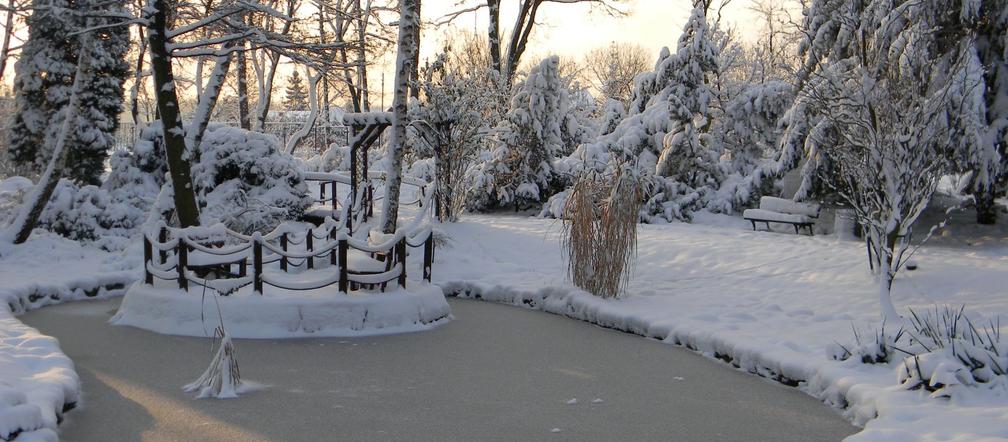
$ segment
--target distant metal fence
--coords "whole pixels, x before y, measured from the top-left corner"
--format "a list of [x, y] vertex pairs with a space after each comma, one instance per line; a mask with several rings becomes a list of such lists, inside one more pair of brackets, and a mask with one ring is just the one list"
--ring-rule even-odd
[[[300, 140], [294, 150], [294, 155], [308, 157], [324, 152], [331, 144], [349, 145], [349, 130], [348, 126], [327, 124], [315, 124], [307, 135]], [[265, 122], [262, 132], [268, 134], [276, 136], [280, 142], [280, 148], [284, 149], [296, 132], [302, 128], [303, 123], [295, 121], [287, 122], [274, 122]], [[115, 136], [116, 142], [116, 149], [131, 149], [138, 139], [145, 125], [139, 125], [129, 122], [121, 122]], [[211, 123], [234, 127], [240, 126], [237, 122], [217, 121]]]

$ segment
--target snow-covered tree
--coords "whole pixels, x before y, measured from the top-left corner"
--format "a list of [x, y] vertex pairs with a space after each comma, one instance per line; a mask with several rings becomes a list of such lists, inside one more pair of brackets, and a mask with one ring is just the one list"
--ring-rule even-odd
[[[707, 3], [698, 1], [679, 39], [676, 54], [663, 49], [653, 71], [638, 75], [625, 116], [614, 129], [606, 128], [599, 138], [576, 151], [571, 157], [589, 167], [603, 169], [619, 162], [638, 166], [644, 180], [648, 182], [642, 216], [645, 221], [657, 217], [668, 220], [689, 218], [691, 211], [703, 207], [705, 195], [712, 195], [720, 179], [718, 160], [721, 149], [718, 138], [712, 135], [712, 101], [714, 97], [710, 88], [711, 77], [718, 71], [718, 51], [712, 40], [706, 17]], [[618, 116], [618, 109], [612, 108], [612, 113]]]
[[[29, 34], [15, 67], [16, 75], [14, 85], [18, 108], [9, 131], [11, 159], [27, 171], [39, 174], [51, 156], [58, 127], [59, 111], [69, 103], [71, 85], [80, 51], [89, 51], [94, 74], [80, 96], [82, 106], [67, 146], [67, 167], [64, 173], [75, 181], [88, 184], [98, 184], [109, 152], [114, 146], [114, 136], [123, 107], [123, 84], [130, 71], [125, 56], [129, 46], [129, 34], [127, 26], [113, 26], [127, 16], [123, 2], [103, 0], [36, 0], [28, 20]], [[83, 27], [83, 17], [91, 15], [95, 34], [89, 47], [83, 48], [71, 34]], [[54, 14], [54, 9], [80, 10], [84, 14]]]
[[[893, 278], [904, 263], [914, 225], [930, 200], [941, 175], [955, 168], [957, 152], [989, 152], [990, 146], [982, 143], [986, 131], [983, 68], [968, 32], [935, 36], [936, 25], [951, 5], [940, 2], [842, 1], [826, 0], [811, 2], [804, 32], [813, 37], [801, 46], [806, 56], [800, 78], [802, 87], [787, 119], [788, 127], [783, 140], [785, 161], [794, 162], [803, 148], [806, 157], [805, 178], [796, 198], [808, 195], [818, 184], [837, 194], [852, 209], [865, 230], [879, 282], [882, 314], [891, 321], [899, 318], [889, 294]], [[959, 10], [968, 15], [976, 10], [968, 8]], [[986, 164], [997, 157], [983, 159]]]
[[297, 70], [294, 70], [287, 80], [284, 105], [287, 110], [300, 111], [307, 110], [309, 106], [308, 97], [308, 93], [302, 78]]
[[506, 119], [498, 128], [496, 137], [489, 151], [483, 154], [486, 161], [469, 171], [471, 186], [470, 193], [479, 198], [489, 197], [484, 201], [471, 201], [473, 208], [500, 207], [512, 205], [517, 209], [522, 206], [543, 201], [552, 194], [553, 169], [550, 161], [564, 154], [565, 146], [562, 126], [565, 116], [563, 110], [568, 107], [567, 99], [559, 74], [559, 57], [553, 56], [543, 60], [531, 70], [527, 78], [516, 87]]
[[411, 141], [413, 160], [411, 169], [418, 171], [426, 165], [434, 168], [430, 178], [436, 178], [438, 183], [438, 193], [436, 197], [437, 215], [441, 221], [454, 221], [465, 207], [465, 173], [473, 164], [490, 128], [499, 116], [495, 113], [500, 98], [496, 96], [498, 89], [488, 86], [494, 83], [486, 66], [449, 63], [456, 50], [449, 47], [436, 61], [422, 70], [422, 100], [411, 108], [411, 121], [417, 136]]
[[605, 47], [597, 48], [586, 54], [584, 61], [586, 78], [599, 95], [599, 103], [605, 103], [609, 100], [617, 100], [625, 106], [629, 103], [631, 93], [634, 86], [634, 78], [639, 74], [648, 70], [651, 65], [650, 56], [641, 46], [632, 44], [614, 42]]

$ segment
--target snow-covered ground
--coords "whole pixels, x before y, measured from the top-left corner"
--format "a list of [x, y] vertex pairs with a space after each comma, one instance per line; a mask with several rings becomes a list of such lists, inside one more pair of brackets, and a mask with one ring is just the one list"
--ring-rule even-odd
[[[716, 215], [698, 215], [694, 224], [642, 225], [637, 268], [625, 298], [605, 301], [575, 289], [567, 281], [559, 243], [560, 221], [504, 215], [481, 215], [438, 226], [446, 241], [437, 250], [433, 280], [445, 293], [527, 306], [682, 345], [751, 372], [793, 385], [841, 410], [852, 422], [866, 427], [854, 440], [972, 440], [1008, 438], [1008, 394], [1003, 387], [975, 391], [951, 400], [929, 398], [926, 391], [907, 391], [897, 383], [897, 365], [865, 365], [853, 360], [839, 362], [828, 358], [827, 346], [853, 341], [852, 326], [872, 335], [878, 321], [877, 289], [868, 272], [862, 244], [826, 236], [800, 236], [789, 233], [755, 232], [741, 218]], [[63, 300], [122, 293], [98, 287], [116, 288], [140, 279], [138, 243], [124, 254], [112, 254], [42, 233], [23, 246], [0, 250], [0, 295], [14, 313]], [[928, 309], [937, 304], [966, 305], [973, 319], [985, 322], [996, 315], [1008, 316], [1008, 246], [997, 231], [976, 241], [940, 238], [915, 257], [920, 269], [899, 274], [893, 296], [898, 308]], [[0, 371], [3, 375], [0, 391], [0, 430], [15, 431], [19, 428], [44, 428], [36, 434], [49, 437], [64, 406], [76, 402], [79, 388], [72, 362], [63, 355], [55, 341], [20, 323], [5, 309], [0, 309]]]
[[[908, 391], [899, 385], [896, 365], [866, 365], [854, 360], [838, 362], [826, 356], [829, 344], [853, 342], [852, 326], [872, 336], [879, 320], [877, 287], [868, 272], [863, 244], [824, 236], [809, 237], [783, 233], [755, 232], [740, 218], [702, 214], [694, 224], [641, 225], [637, 268], [625, 298], [608, 302], [575, 289], [567, 282], [558, 239], [561, 225], [555, 220], [499, 216], [471, 216], [458, 223], [441, 226], [450, 243], [438, 250], [433, 279], [449, 293], [535, 308], [678, 344], [727, 361], [747, 371], [795, 385], [839, 409], [854, 423], [865, 428], [854, 440], [968, 440], [1008, 438], [1008, 392], [1003, 387], [975, 392], [952, 400], [929, 398], [926, 391]], [[901, 273], [893, 289], [897, 308], [932, 309], [936, 304], [965, 305], [972, 318], [983, 323], [995, 315], [1008, 317], [1008, 243], [1001, 242], [970, 248], [925, 248], [915, 257], [920, 269]]]
[[57, 423], [63, 411], [76, 405], [79, 395], [79, 380], [72, 361], [63, 354], [57, 341], [20, 322], [12, 315], [29, 309], [73, 299], [121, 294], [125, 285], [137, 278], [138, 273], [122, 255], [108, 253], [50, 234], [37, 232], [28, 242], [21, 246], [0, 245], [0, 298], [6, 305], [0, 309], [0, 438], [7, 439], [13, 434], [20, 434], [17, 440], [55, 440]]

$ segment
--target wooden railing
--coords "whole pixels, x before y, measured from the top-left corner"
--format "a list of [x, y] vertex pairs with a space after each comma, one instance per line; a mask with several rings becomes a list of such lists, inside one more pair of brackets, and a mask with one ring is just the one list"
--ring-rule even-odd
[[[350, 237], [342, 230], [329, 223], [319, 228], [310, 228], [300, 235], [285, 224], [267, 235], [255, 234], [248, 236], [227, 229], [222, 225], [205, 228], [178, 229], [160, 226], [156, 239], [149, 234], [144, 234], [144, 283], [153, 284], [155, 279], [176, 280], [180, 289], [187, 290], [193, 283], [228, 294], [250, 284], [256, 293], [262, 294], [266, 285], [288, 290], [312, 290], [338, 284], [338, 290], [345, 293], [354, 287], [379, 287], [384, 291], [387, 284], [394, 281], [401, 287], [406, 288], [407, 272], [407, 248], [423, 248], [423, 279], [430, 282], [435, 248], [432, 231], [429, 227], [415, 231], [413, 235], [397, 234], [379, 244], [373, 244]], [[315, 280], [286, 280], [276, 275], [289, 274], [292, 267], [315, 270], [319, 260], [327, 261], [333, 272], [309, 272], [323, 275]], [[354, 269], [349, 256], [355, 250], [360, 258], [372, 259], [386, 264], [383, 272]], [[269, 264], [277, 264], [277, 272], [266, 272]], [[190, 259], [195, 252], [201, 258], [195, 262]], [[292, 250], [296, 245], [303, 245], [302, 250]], [[233, 266], [238, 266], [237, 274], [230, 271]], [[209, 279], [210, 274], [216, 275], [219, 279]], [[326, 233], [318, 235], [319, 229]], [[317, 245], [316, 240], [325, 241]]]
[[[162, 223], [156, 230], [144, 232], [144, 282], [152, 285], [156, 279], [177, 281], [179, 289], [188, 290], [190, 283], [213, 289], [226, 295], [250, 284], [255, 292], [261, 294], [266, 285], [289, 290], [313, 290], [337, 284], [340, 291], [345, 293], [357, 287], [380, 287], [383, 292], [388, 283], [395, 281], [401, 287], [406, 288], [407, 248], [423, 248], [423, 279], [430, 282], [435, 249], [431, 222], [430, 200], [434, 193], [432, 184], [422, 185], [405, 181], [403, 183], [419, 185], [421, 198], [413, 203], [424, 207], [410, 224], [376, 244], [353, 237], [351, 224], [353, 200], [359, 201], [361, 195], [342, 203], [339, 219], [346, 219], [346, 223], [328, 217], [319, 227], [303, 228], [284, 223], [270, 233], [246, 235], [228, 229], [222, 224], [208, 227], [170, 228]], [[292, 267], [316, 270], [320, 263], [326, 263], [334, 272], [315, 271], [324, 276], [313, 281], [286, 279], [278, 275], [289, 274]], [[319, 174], [314, 179], [331, 186], [334, 196], [337, 180], [330, 174]], [[367, 263], [371, 259], [372, 269], [355, 268], [354, 261]], [[384, 264], [384, 271], [376, 271], [375, 261]], [[268, 272], [267, 266], [275, 264], [278, 272]], [[239, 271], [231, 272], [235, 265]], [[217, 279], [208, 278], [212, 273]]]

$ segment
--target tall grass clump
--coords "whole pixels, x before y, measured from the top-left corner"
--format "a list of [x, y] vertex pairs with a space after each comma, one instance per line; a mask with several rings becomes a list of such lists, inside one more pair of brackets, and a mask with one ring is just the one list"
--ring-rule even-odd
[[564, 226], [562, 247], [568, 259], [568, 274], [575, 285], [597, 296], [604, 298], [615, 298], [621, 295], [629, 281], [637, 250], [637, 225], [643, 190], [641, 181], [629, 168], [619, 167], [611, 174], [603, 174], [593, 171], [586, 171], [576, 177], [563, 209]]

